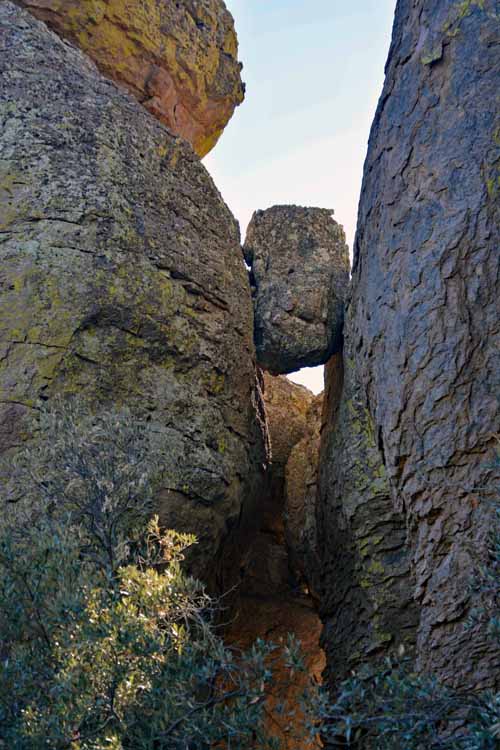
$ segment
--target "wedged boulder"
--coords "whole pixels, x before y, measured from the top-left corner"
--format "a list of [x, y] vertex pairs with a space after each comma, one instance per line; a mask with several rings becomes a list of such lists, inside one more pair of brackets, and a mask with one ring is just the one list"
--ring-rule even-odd
[[235, 109], [244, 99], [244, 86], [241, 80], [241, 67], [237, 59], [238, 44], [233, 19], [222, 0], [76, 0], [16, 0], [62, 36], [78, 46], [93, 59], [103, 74], [123, 86], [156, 117], [170, 129], [190, 142], [199, 156], [203, 156], [213, 148]]
[[[486, 560], [493, 499], [498, 499], [499, 474], [493, 463], [494, 436], [500, 429], [498, 398], [500, 391], [500, 310], [498, 165], [500, 161], [498, 79], [498, 39], [500, 24], [495, 1], [473, 2], [399, 0], [383, 91], [371, 133], [361, 195], [354, 260], [352, 306], [345, 333], [361, 392], [361, 403], [368, 407], [373, 433], [384, 466], [394, 507], [405, 514], [411, 558], [410, 575], [401, 568], [418, 608], [417, 668], [463, 688], [499, 684], [498, 644], [479, 628], [465, 628], [469, 613], [482, 602], [472, 584], [478, 566]], [[343, 467], [337, 455], [330, 458], [327, 482], [340, 487], [331, 496], [341, 498], [344, 515], [351, 501], [341, 491]], [[344, 566], [360, 565], [360, 555], [347, 539], [339, 556]], [[348, 598], [336, 616], [350, 623], [357, 621], [359, 608]], [[371, 490], [362, 490], [361, 506], [369, 508]], [[329, 645], [331, 655], [339, 643], [338, 636]], [[324, 525], [334, 530], [338, 522], [332, 519]]]
[[321, 393], [312, 400], [306, 416], [306, 429], [302, 438], [295, 445], [291, 451], [286, 465], [285, 476], [285, 533], [290, 563], [297, 579], [306, 583], [310, 593], [317, 602], [319, 598], [319, 580], [321, 569], [321, 556], [317, 540], [317, 524], [316, 519], [318, 495], [317, 488], [324, 393]]
[[245, 259], [250, 268], [254, 294], [255, 324], [255, 339], [259, 364], [272, 374], [289, 373], [306, 366], [315, 366], [325, 362], [341, 347], [344, 302], [349, 282], [349, 256], [343, 228], [332, 219], [332, 210], [294, 206], [275, 206], [264, 211], [255, 211], [248, 228], [244, 247]]
[[195, 551], [196, 570], [211, 580], [224, 573], [223, 546], [255, 513], [265, 460], [262, 405], [255, 372], [251, 296], [236, 223], [191, 147], [168, 131], [129, 95], [101, 76], [87, 56], [52, 33], [44, 24], [8, 1], [0, 3], [0, 63], [2, 82], [0, 93], [0, 245], [1, 267], [0, 306], [0, 449], [14, 453], [36, 424], [37, 402], [69, 394], [85, 400], [94, 408], [127, 405], [134, 413], [153, 422], [164, 437], [164, 478], [157, 507], [162, 521], [171, 527], [196, 533], [200, 542]]

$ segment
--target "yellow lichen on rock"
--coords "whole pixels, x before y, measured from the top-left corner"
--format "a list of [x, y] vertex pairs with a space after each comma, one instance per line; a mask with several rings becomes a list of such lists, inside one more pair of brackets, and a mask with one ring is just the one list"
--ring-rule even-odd
[[123, 85], [155, 116], [177, 134], [189, 141], [199, 156], [203, 156], [213, 148], [237, 105], [243, 101], [244, 89], [240, 75], [241, 67], [237, 60], [238, 45], [232, 17], [221, 0], [204, 0], [198, 3], [187, 0], [175, 3], [162, 0], [89, 0], [19, 0], [24, 6], [58, 33], [80, 47], [97, 65], [106, 76]]

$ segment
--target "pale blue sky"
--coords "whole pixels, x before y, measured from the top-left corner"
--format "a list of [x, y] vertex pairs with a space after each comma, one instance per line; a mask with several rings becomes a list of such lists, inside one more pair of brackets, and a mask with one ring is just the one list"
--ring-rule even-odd
[[[353, 242], [362, 171], [369, 130], [383, 82], [383, 69], [388, 52], [395, 0], [225, 0], [234, 17], [240, 45], [239, 58], [244, 63], [243, 78], [247, 85], [245, 102], [238, 108], [216, 147], [204, 161], [226, 201], [240, 222], [243, 238], [253, 210], [280, 203], [294, 203], [335, 209], [335, 219], [344, 225], [350, 247]], [[316, 392], [322, 389], [322, 370], [316, 369], [299, 373], [298, 379]]]

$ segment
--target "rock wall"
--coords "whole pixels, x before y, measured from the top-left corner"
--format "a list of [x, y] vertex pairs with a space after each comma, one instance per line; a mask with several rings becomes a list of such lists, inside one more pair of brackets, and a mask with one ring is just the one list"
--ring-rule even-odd
[[[498, 53], [499, 23], [498, 4], [492, 1], [456, 3], [449, 0], [399, 0], [383, 90], [371, 133], [363, 181], [354, 258], [352, 302], [345, 333], [348, 355], [344, 397], [338, 411], [340, 457], [323, 453], [322, 495], [329, 528], [325, 542], [347, 571], [363, 569], [364, 547], [356, 549], [357, 521], [339, 530], [355, 506], [368, 515], [368, 543], [373, 546], [380, 531], [372, 525], [381, 503], [387, 516], [389, 537], [394, 536], [401, 552], [402, 518], [406, 521], [412, 573], [403, 554], [400, 571], [418, 607], [417, 666], [453, 684], [480, 686], [493, 684], [500, 675], [499, 655], [482, 632], [465, 632], [464, 623], [477, 599], [470, 586], [474, 568], [485, 557], [490, 513], [489, 500], [497, 490], [499, 478], [491, 464], [494, 435], [499, 429], [500, 360], [499, 166]], [[342, 623], [356, 622], [359, 611], [356, 592], [343, 601], [333, 583], [327, 621], [341, 602], [335, 625], [328, 625], [325, 639], [331, 654], [346, 630]], [[362, 459], [366, 474], [359, 488], [349, 477], [353, 469], [344, 463], [356, 444], [358, 430], [369, 426], [371, 458]], [[380, 492], [373, 493], [371, 461], [376, 474], [381, 465]], [[376, 601], [377, 589], [369, 580], [363, 595]], [[394, 612], [403, 611], [407, 597], [404, 585]], [[349, 414], [353, 394], [360, 407]], [[346, 659], [357, 659], [354, 642]], [[391, 516], [388, 500], [389, 489], [395, 514]]]
[[320, 490], [317, 505], [317, 547], [320, 553], [317, 574], [321, 617], [324, 624], [322, 642], [327, 658], [326, 681], [333, 686], [370, 660], [377, 660], [388, 652], [397, 653], [402, 645], [408, 654], [414, 650], [417, 616], [411, 581], [411, 555], [407, 543], [406, 520], [403, 513], [394, 508], [387, 475], [377, 443], [373, 422], [368, 410], [356, 369], [355, 358], [348, 341], [343, 356], [338, 355], [329, 362], [326, 371], [327, 389], [325, 409], [326, 422], [322, 437], [320, 468]]
[[[97, 408], [126, 404], [135, 414], [153, 421], [164, 436], [164, 475], [157, 509], [164, 524], [198, 534], [194, 568], [210, 581], [235, 567], [223, 549], [239, 550], [231, 539], [253, 515], [260, 495], [265, 461], [262, 406], [255, 373], [251, 296], [236, 223], [191, 147], [168, 131], [130, 96], [100, 75], [92, 62], [29, 14], [6, 0], [0, 4], [0, 63], [2, 82], [0, 93], [0, 450], [13, 452], [29, 436], [35, 422], [38, 404], [59, 395], [77, 395]], [[219, 585], [226, 589], [230, 582], [223, 577]]]
[[243, 568], [244, 594], [273, 597], [282, 595], [297, 586], [293, 578], [285, 534], [285, 523], [286, 495], [285, 478], [287, 463], [294, 448], [302, 439], [308, 430], [308, 415], [315, 396], [305, 387], [295, 384], [283, 376], [274, 377], [264, 372], [263, 380], [264, 403], [270, 443], [270, 459], [266, 480], [266, 485], [261, 494], [254, 533]]
[[59, 34], [78, 46], [94, 60], [103, 74], [122, 85], [175, 134], [180, 135], [191, 143], [197, 153], [202, 157], [212, 149], [237, 106], [243, 101], [244, 92], [237, 55], [238, 45], [232, 17], [222, 0], [85, 0], [17, 0], [18, 4], [27, 8]]

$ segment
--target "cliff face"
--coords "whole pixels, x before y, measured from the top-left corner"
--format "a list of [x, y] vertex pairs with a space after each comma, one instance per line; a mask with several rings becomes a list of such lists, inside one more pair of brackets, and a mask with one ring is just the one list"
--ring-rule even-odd
[[[332, 359], [326, 369], [325, 425], [321, 441], [320, 488], [317, 504], [317, 547], [320, 552], [317, 573], [321, 617], [324, 624], [322, 642], [327, 658], [326, 680], [333, 685], [372, 659], [378, 659], [388, 651], [396, 653], [402, 645], [408, 653], [413, 652], [417, 614], [413, 593], [410, 550], [408, 546], [405, 514], [394, 507], [386, 471], [377, 444], [373, 421], [368, 410], [356, 368], [355, 354], [351, 348], [352, 340], [348, 339], [342, 356]], [[351, 321], [348, 313], [347, 330]]]
[[74, 395], [96, 408], [125, 404], [136, 414], [153, 422], [164, 438], [164, 476], [158, 507], [161, 519], [167, 526], [196, 533], [201, 543], [196, 547], [195, 570], [212, 581], [226, 570], [230, 561], [221, 562], [225, 542], [253, 515], [265, 461], [261, 406], [255, 373], [250, 288], [241, 252], [237, 225], [190, 145], [175, 137], [132, 98], [100, 75], [92, 62], [27, 13], [9, 2], [0, 3], [0, 60], [2, 84], [0, 95], [0, 228], [1, 232], [0, 343], [0, 448], [13, 453], [32, 430], [40, 400], [49, 401], [56, 395]]
[[241, 67], [237, 59], [238, 46], [233, 20], [222, 0], [115, 0], [16, 0], [62, 36], [78, 46], [93, 60], [104, 75], [122, 85], [175, 134], [187, 139], [201, 157], [212, 149], [237, 106], [243, 101], [244, 89], [240, 75]]
[[251, 595], [264, 596], [271, 600], [275, 595], [280, 596], [293, 587], [291, 568], [285, 537], [284, 517], [286, 500], [285, 485], [286, 466], [293, 448], [304, 436], [308, 427], [308, 413], [314, 397], [306, 388], [295, 384], [283, 376], [273, 377], [265, 373], [263, 377], [264, 403], [270, 443], [270, 460], [266, 480], [266, 485], [261, 494], [258, 513], [257, 525], [243, 570], [244, 582], [244, 592]]
[[[491, 500], [500, 483], [491, 461], [495, 433], [499, 433], [500, 337], [498, 42], [500, 27], [497, 1], [399, 0], [384, 87], [371, 134], [364, 174], [349, 302], [348, 254], [343, 231], [326, 210], [283, 205], [254, 214], [244, 247], [254, 291], [255, 329], [250, 285], [241, 252], [238, 226], [190, 145], [202, 156], [213, 145], [243, 93], [231, 17], [220, 0], [143, 1], [4, 0], [0, 5], [0, 452], [10, 456], [35, 433], [40, 402], [76, 396], [93, 409], [124, 405], [154, 423], [164, 443], [163, 479], [157, 507], [162, 524], [198, 535], [192, 570], [222, 590], [241, 582], [232, 639], [247, 646], [256, 635], [284, 635], [290, 628], [305, 640], [311, 673], [319, 669], [318, 620], [307, 588], [320, 606], [331, 685], [364, 662], [404, 646], [416, 654], [417, 669], [463, 687], [494, 685], [500, 672], [498, 657], [482, 632], [463, 628], [479, 597], [470, 585], [474, 569], [486, 556]], [[325, 403], [276, 374], [328, 361]], [[267, 472], [266, 420], [269, 429], [273, 461]], [[269, 373], [257, 379], [253, 333], [259, 362]]]
[[305, 585], [313, 598], [318, 601], [321, 558], [318, 544], [316, 516], [317, 512], [317, 492], [318, 470], [324, 396], [320, 394], [312, 399], [306, 415], [306, 426], [302, 438], [293, 446], [286, 465], [285, 476], [285, 506], [284, 510], [285, 524], [285, 533], [291, 566], [298, 581]]
[[[373, 126], [364, 173], [354, 258], [352, 302], [345, 332], [349, 372], [337, 420], [341, 433], [340, 459], [327, 451], [323, 454], [322, 491], [324, 512], [331, 518], [325, 542], [344, 566], [362, 569], [364, 552], [351, 546], [358, 533], [358, 522], [351, 515], [351, 499], [356, 493], [360, 510], [374, 518], [379, 501], [385, 508], [400, 552], [405, 519], [412, 568], [408, 574], [408, 558], [403, 554], [400, 571], [418, 607], [417, 665], [452, 683], [486, 685], [498, 679], [498, 658], [480, 632], [464, 632], [464, 622], [476, 600], [470, 586], [473, 568], [485, 555], [490, 509], [488, 502], [499, 483], [490, 462], [494, 433], [499, 431], [498, 396], [500, 392], [499, 283], [499, 225], [498, 50], [499, 16], [496, 2], [398, 1], [385, 84]], [[359, 387], [361, 413], [368, 409], [371, 457], [366, 475], [370, 481], [371, 465], [382, 468], [379, 494], [372, 482], [350, 483], [344, 493], [345, 465], [360, 415], [349, 416], [350, 391]], [[356, 619], [359, 607], [349, 598], [340, 605], [336, 623]], [[376, 599], [376, 589], [369, 580], [364, 594]], [[408, 592], [402, 591], [395, 610], [404, 608]], [[337, 624], [331, 650], [345, 629]], [[368, 542], [373, 546], [379, 529], [372, 529]], [[390, 491], [394, 515], [387, 503]], [[339, 525], [344, 527], [339, 549]]]

